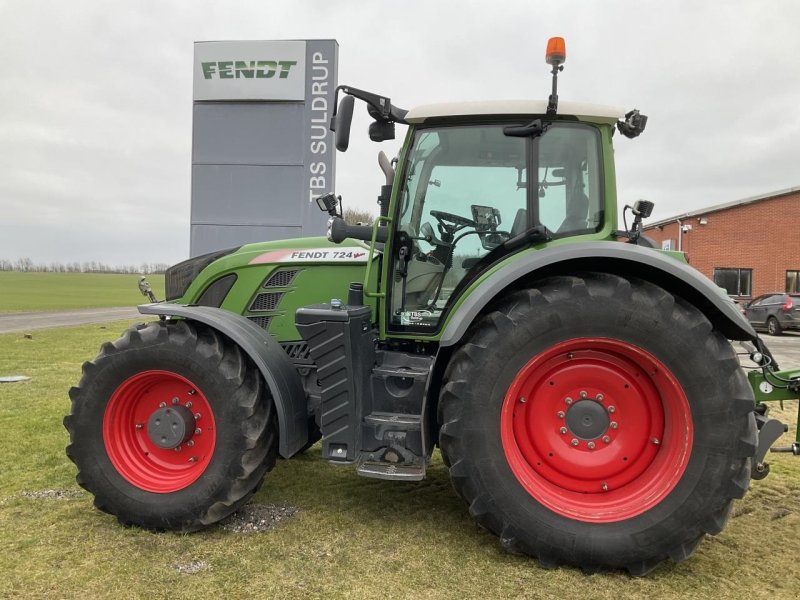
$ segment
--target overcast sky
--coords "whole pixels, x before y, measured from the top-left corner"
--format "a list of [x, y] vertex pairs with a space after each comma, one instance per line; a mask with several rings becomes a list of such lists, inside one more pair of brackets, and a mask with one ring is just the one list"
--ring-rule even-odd
[[[615, 136], [619, 198], [622, 205], [643, 197], [657, 203], [652, 219], [800, 185], [800, 3], [795, 0], [702, 2], [628, 1], [360, 1], [167, 1], [115, 2], [0, 0], [0, 258], [31, 257], [35, 262], [99, 260], [111, 264], [179, 261], [188, 257], [189, 231], [193, 41], [202, 40], [336, 38], [340, 45], [340, 82], [385, 94], [403, 108], [436, 101], [547, 97], [550, 80], [543, 56], [547, 38], [557, 34], [566, 38], [568, 58], [559, 85], [559, 99], [639, 108], [650, 117], [646, 132], [634, 141]], [[372, 209], [382, 180], [374, 157], [380, 148], [394, 156], [400, 140], [377, 145], [367, 139], [365, 117], [355, 122], [349, 151], [337, 158], [337, 189], [348, 206]]]

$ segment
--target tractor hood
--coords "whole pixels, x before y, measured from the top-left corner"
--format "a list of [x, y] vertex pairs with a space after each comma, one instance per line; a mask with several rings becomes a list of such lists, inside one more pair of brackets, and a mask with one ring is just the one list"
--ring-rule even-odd
[[259, 280], [282, 265], [343, 265], [365, 268], [369, 255], [369, 246], [361, 241], [349, 240], [341, 244], [335, 244], [322, 237], [304, 238], [255, 243], [195, 257], [177, 264], [168, 269], [165, 277], [167, 301], [207, 304], [201, 300], [204, 292], [214, 284], [227, 276], [230, 283], [228, 290], [243, 285], [250, 286], [247, 281], [254, 278]]

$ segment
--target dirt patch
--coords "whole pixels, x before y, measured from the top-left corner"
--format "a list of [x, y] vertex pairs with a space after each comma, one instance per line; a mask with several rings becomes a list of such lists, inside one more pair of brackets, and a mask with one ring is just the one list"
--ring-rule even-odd
[[786, 508], [780, 507], [773, 511], [770, 517], [772, 521], [788, 516], [792, 511]]
[[22, 497], [32, 499], [64, 499], [77, 497], [81, 495], [81, 492], [73, 490], [63, 490], [49, 489], [47, 490], [23, 491], [18, 494]]
[[188, 563], [178, 563], [173, 566], [176, 571], [181, 574], [192, 575], [203, 571], [210, 570], [210, 565], [204, 561], [199, 560], [197, 561], [192, 561]]
[[293, 517], [299, 511], [295, 507], [259, 504], [247, 504], [220, 523], [222, 529], [235, 533], [257, 533], [274, 529]]

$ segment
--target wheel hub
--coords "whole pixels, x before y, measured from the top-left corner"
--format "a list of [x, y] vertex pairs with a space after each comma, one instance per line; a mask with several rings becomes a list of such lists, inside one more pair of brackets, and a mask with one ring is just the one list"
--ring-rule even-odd
[[148, 492], [169, 493], [184, 489], [200, 478], [208, 466], [216, 444], [215, 420], [211, 404], [202, 391], [187, 378], [175, 372], [163, 370], [141, 371], [123, 381], [109, 399], [103, 419], [103, 441], [110, 461], [119, 474], [133, 485]]
[[156, 446], [165, 449], [174, 449], [185, 443], [194, 435], [195, 421], [193, 413], [185, 406], [179, 404], [159, 408], [150, 415], [147, 425], [147, 432], [150, 439]]
[[612, 522], [638, 515], [659, 503], [676, 485], [688, 462], [692, 441], [691, 414], [686, 396], [678, 382], [663, 363], [639, 347], [621, 340], [606, 338], [575, 338], [554, 345], [533, 357], [518, 372], [506, 393], [501, 414], [501, 439], [509, 466], [522, 486], [537, 500], [559, 514], [589, 522]]
[[573, 404], [566, 413], [565, 421], [568, 429], [575, 437], [584, 440], [594, 440], [600, 437], [607, 431], [610, 421], [609, 415], [604, 407], [594, 400], [581, 400]]

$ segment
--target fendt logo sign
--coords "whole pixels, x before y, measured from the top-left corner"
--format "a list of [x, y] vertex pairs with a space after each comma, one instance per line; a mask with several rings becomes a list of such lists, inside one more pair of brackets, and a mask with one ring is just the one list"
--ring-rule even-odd
[[288, 78], [291, 67], [296, 65], [298, 61], [236, 61], [202, 62], [201, 66], [204, 78], [209, 79], [216, 77], [220, 79], [249, 78], [267, 79], [276, 76], [281, 79]]
[[227, 41], [223, 42], [199, 42], [195, 44], [194, 69], [194, 100], [287, 100], [292, 101], [305, 99], [305, 65], [306, 45], [304, 41], [253, 41], [247, 42]]

